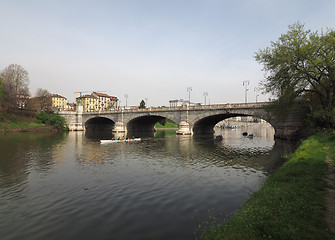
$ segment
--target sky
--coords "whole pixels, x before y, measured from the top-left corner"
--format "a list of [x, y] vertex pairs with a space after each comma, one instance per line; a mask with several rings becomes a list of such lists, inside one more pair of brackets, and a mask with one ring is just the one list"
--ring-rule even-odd
[[[249, 81], [247, 96], [247, 102], [256, 102], [256, 88], [265, 75], [261, 66], [254, 59], [255, 53], [271, 45], [271, 41], [277, 41], [280, 35], [288, 31], [288, 26], [298, 22], [305, 24], [305, 28], [314, 31], [329, 28], [335, 29], [335, 1], [331, 0], [236, 0], [232, 1], [220, 0], [28, 0], [0, 0], [0, 71], [12, 64], [19, 64], [30, 73], [30, 92], [33, 97], [38, 88], [46, 89], [50, 92], [59, 94], [67, 98], [69, 102], [74, 102], [81, 92], [99, 91], [119, 98], [121, 105], [125, 105], [127, 96], [127, 106], [139, 105], [142, 99], [147, 99], [147, 106], [169, 106], [169, 100], [183, 99], [198, 103], [205, 103], [204, 93], [207, 91], [206, 104], [241, 103], [245, 101], [245, 88], [242, 81]], [[272, 96], [259, 94], [258, 101], [267, 101]], [[187, 87], [192, 87], [192, 91], [188, 92]]]

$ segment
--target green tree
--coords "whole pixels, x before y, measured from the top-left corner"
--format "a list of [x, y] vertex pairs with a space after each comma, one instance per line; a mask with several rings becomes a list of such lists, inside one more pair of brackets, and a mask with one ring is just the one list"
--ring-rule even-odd
[[146, 108], [146, 105], [144, 100], [143, 99], [140, 103], [139, 109], [140, 108]]
[[68, 130], [68, 128], [66, 126], [66, 122], [65, 118], [55, 113], [46, 113], [45, 111], [41, 111], [37, 116], [37, 119], [39, 123], [43, 123], [45, 124], [52, 125], [56, 128], [62, 130]]
[[335, 127], [335, 31], [330, 29], [319, 32], [313, 32], [310, 30], [305, 30], [303, 24], [297, 23], [289, 27], [289, 31], [285, 34], [282, 34], [278, 41], [271, 42], [271, 46], [259, 51], [255, 56], [256, 61], [263, 65], [263, 71], [266, 72], [265, 79], [261, 84], [263, 87], [264, 92], [271, 93], [278, 98], [275, 102], [278, 106], [288, 107], [299, 99], [310, 110], [309, 115], [314, 123], [320, 126], [327, 127]]

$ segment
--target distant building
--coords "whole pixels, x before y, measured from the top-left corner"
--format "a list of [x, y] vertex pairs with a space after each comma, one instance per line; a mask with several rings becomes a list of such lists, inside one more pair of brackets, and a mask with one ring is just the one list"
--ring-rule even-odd
[[52, 94], [51, 97], [51, 107], [53, 111], [64, 111], [68, 109], [67, 104], [67, 98], [64, 97], [58, 94]]
[[110, 96], [106, 94], [94, 92], [93, 91], [92, 96], [98, 98], [98, 110], [101, 111], [112, 109], [117, 109], [118, 107], [118, 101], [117, 97], [111, 96]]
[[75, 103], [67, 103], [67, 111], [75, 111], [76, 109], [77, 104]]
[[19, 109], [25, 109], [27, 106], [27, 102], [29, 101], [30, 97], [29, 95], [25, 94], [18, 94], [17, 97], [17, 105]]
[[118, 98], [116, 97], [101, 93], [94, 92], [90, 95], [86, 95], [76, 98], [77, 107], [80, 103], [82, 105], [84, 113], [85, 112], [100, 111], [104, 111], [112, 109], [117, 109], [118, 107]]

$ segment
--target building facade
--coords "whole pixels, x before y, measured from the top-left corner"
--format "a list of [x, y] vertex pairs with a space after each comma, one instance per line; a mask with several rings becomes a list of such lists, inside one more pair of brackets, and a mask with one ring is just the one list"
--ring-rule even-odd
[[116, 97], [101, 93], [94, 92], [90, 95], [86, 95], [76, 98], [77, 107], [79, 104], [83, 107], [83, 111], [86, 112], [101, 111], [105, 111], [118, 108], [118, 100]]
[[64, 97], [58, 94], [52, 94], [51, 97], [51, 107], [53, 111], [64, 111], [68, 109], [67, 102], [67, 98]]

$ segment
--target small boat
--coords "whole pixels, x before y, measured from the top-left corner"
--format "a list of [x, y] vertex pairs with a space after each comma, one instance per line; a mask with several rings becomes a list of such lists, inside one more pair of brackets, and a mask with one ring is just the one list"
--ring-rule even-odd
[[218, 141], [222, 141], [223, 140], [223, 136], [221, 135], [219, 135], [215, 137], [215, 140]]
[[128, 142], [141, 141], [141, 138], [130, 138], [128, 139], [118, 139], [104, 140], [100, 140], [101, 145], [102, 144], [111, 143], [115, 143]]
[[253, 138], [255, 136], [252, 134], [250, 134], [246, 137], [249, 138]]
[[243, 136], [247, 136], [249, 134], [247, 132], [243, 132], [242, 134]]

